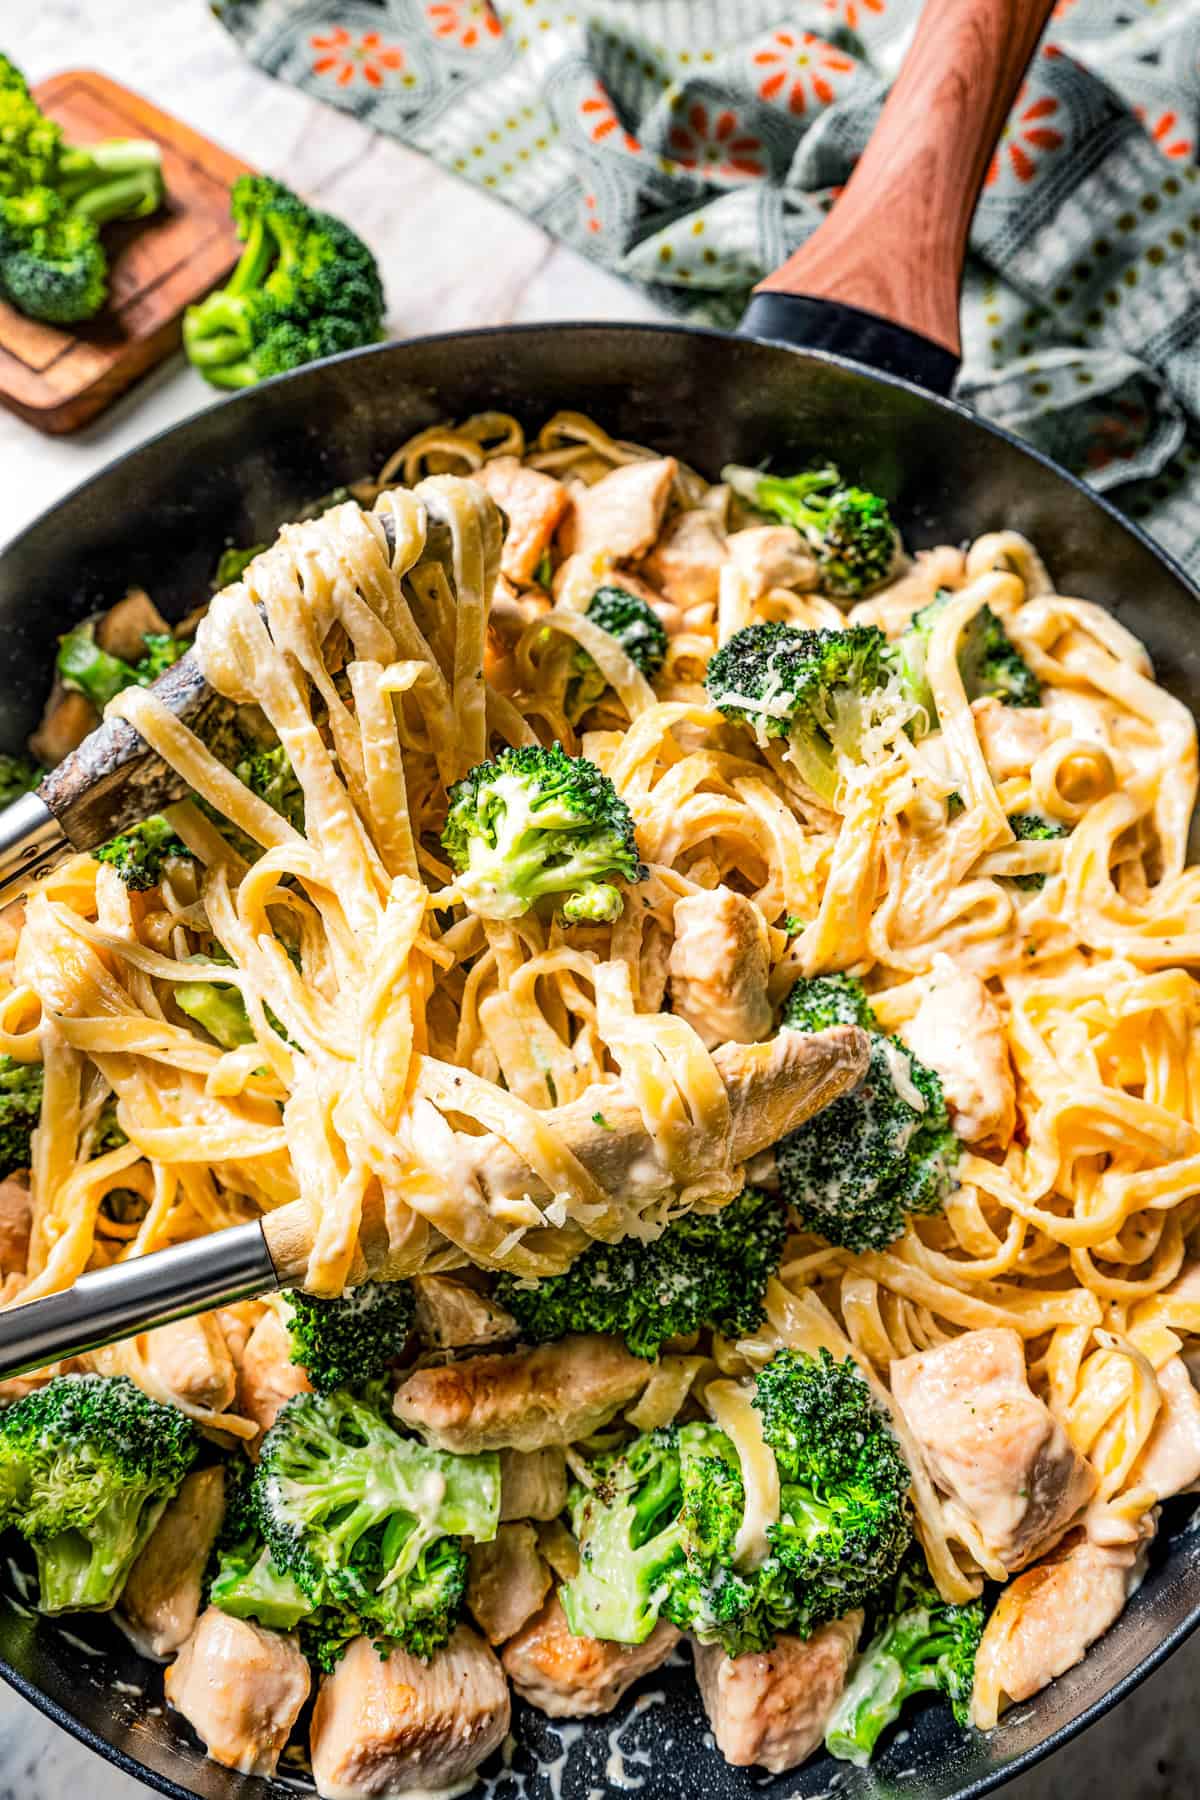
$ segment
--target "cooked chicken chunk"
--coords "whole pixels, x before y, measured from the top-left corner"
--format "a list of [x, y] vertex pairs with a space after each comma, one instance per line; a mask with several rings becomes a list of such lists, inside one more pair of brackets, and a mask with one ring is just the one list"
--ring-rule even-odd
[[248, 1340], [264, 1312], [262, 1304], [257, 1301], [242, 1301], [217, 1309], [216, 1316], [235, 1366], [240, 1373]]
[[518, 1695], [553, 1718], [574, 1718], [601, 1715], [612, 1711], [631, 1684], [666, 1661], [681, 1633], [662, 1620], [643, 1644], [633, 1646], [575, 1636], [568, 1627], [556, 1590], [538, 1612], [504, 1648], [500, 1660]]
[[134, 1564], [122, 1592], [118, 1621], [141, 1653], [161, 1660], [179, 1650], [194, 1629], [200, 1610], [202, 1583], [207, 1561], [223, 1517], [225, 1500], [223, 1468], [216, 1465], [190, 1473], [162, 1514], [152, 1534]]
[[972, 1708], [974, 1721], [989, 1729], [1006, 1703], [1026, 1700], [1083, 1659], [1086, 1650], [1114, 1624], [1141, 1578], [1145, 1545], [1100, 1546], [1074, 1531], [1051, 1555], [1006, 1586], [986, 1626], [977, 1656]]
[[522, 465], [516, 457], [507, 456], [488, 461], [472, 478], [489, 493], [508, 519], [501, 555], [501, 573], [521, 585], [531, 582], [570, 501], [565, 486], [553, 477]]
[[817, 1630], [808, 1640], [780, 1634], [771, 1650], [730, 1659], [719, 1646], [694, 1645], [695, 1672], [700, 1693], [717, 1745], [727, 1762], [737, 1767], [761, 1766], [775, 1774], [791, 1769], [805, 1760], [820, 1744], [831, 1713], [841, 1695], [862, 1627], [863, 1613], [858, 1610]]
[[518, 1327], [512, 1316], [496, 1302], [462, 1282], [438, 1275], [413, 1276], [410, 1283], [415, 1303], [415, 1322], [418, 1333], [426, 1344], [434, 1348], [468, 1348], [512, 1340], [518, 1336]]
[[1182, 1356], [1174, 1356], [1156, 1373], [1162, 1404], [1151, 1435], [1131, 1473], [1130, 1486], [1143, 1484], [1153, 1489], [1158, 1500], [1195, 1489], [1200, 1482], [1200, 1398]]
[[559, 1446], [548, 1446], [532, 1453], [503, 1448], [500, 1452], [501, 1488], [500, 1517], [502, 1521], [525, 1519], [543, 1521], [556, 1518], [566, 1505], [568, 1483], [564, 1453]]
[[445, 1365], [416, 1370], [399, 1385], [393, 1403], [397, 1417], [437, 1448], [458, 1453], [472, 1453], [509, 1448], [531, 1451], [585, 1437], [611, 1420], [623, 1404], [637, 1396], [648, 1379], [653, 1365], [631, 1355], [615, 1337], [576, 1334], [553, 1344], [506, 1353], [474, 1356]]
[[64, 688], [56, 682], [38, 728], [29, 740], [29, 749], [38, 762], [47, 767], [55, 766], [80, 744], [100, 723], [100, 714], [90, 700], [82, 693]]
[[32, 1207], [28, 1178], [23, 1175], [13, 1175], [0, 1183], [0, 1277], [25, 1271], [32, 1223]]
[[727, 1042], [758, 1042], [770, 1033], [773, 1017], [767, 989], [769, 969], [769, 946], [766, 928], [757, 907], [746, 897], [722, 885], [711, 892], [680, 898], [674, 908], [674, 940], [668, 961], [672, 1010], [691, 1024], [708, 1048]]
[[130, 663], [135, 663], [146, 653], [145, 636], [149, 634], [170, 634], [170, 625], [144, 590], [131, 587], [122, 600], [118, 601], [97, 621], [95, 636], [101, 649]]
[[999, 781], [1026, 773], [1054, 736], [1054, 722], [1050, 714], [1041, 708], [1007, 706], [993, 696], [974, 701], [971, 708], [979, 741], [993, 779]]
[[144, 1340], [146, 1364], [153, 1376], [182, 1401], [217, 1412], [228, 1411], [233, 1404], [237, 1390], [237, 1373], [220, 1325], [213, 1312], [178, 1320], [147, 1333]]
[[1007, 1570], [1018, 1569], [1036, 1557], [1061, 1534], [1094, 1492], [1097, 1479], [1043, 1402], [1029, 1390], [1023, 1346], [1016, 1331], [1000, 1328], [970, 1331], [934, 1349], [899, 1360], [891, 1366], [892, 1393], [925, 1456], [932, 1477], [978, 1529], [986, 1545]]
[[731, 535], [726, 542], [727, 554], [748, 582], [752, 602], [776, 587], [808, 591], [817, 585], [817, 567], [815, 559], [800, 533], [792, 525], [751, 527]]
[[208, 1607], [175, 1661], [166, 1672], [164, 1685], [168, 1702], [188, 1720], [214, 1761], [248, 1775], [271, 1776], [310, 1690], [310, 1670], [295, 1638], [271, 1631]]
[[268, 1309], [255, 1327], [245, 1345], [238, 1381], [238, 1407], [242, 1414], [255, 1422], [263, 1434], [269, 1429], [286, 1401], [297, 1394], [311, 1391], [311, 1385], [304, 1370], [290, 1360], [290, 1342], [287, 1331], [276, 1313]]
[[310, 1742], [313, 1777], [318, 1794], [329, 1800], [356, 1800], [360, 1797], [461, 1791], [467, 1780], [506, 1737], [512, 1707], [507, 1684], [493, 1651], [469, 1628], [459, 1624], [447, 1645], [424, 1664], [396, 1646], [384, 1660], [365, 1637], [354, 1640], [332, 1674], [323, 1677], [312, 1717]]
[[726, 559], [725, 537], [712, 511], [702, 507], [680, 512], [667, 525], [646, 560], [645, 571], [669, 601], [683, 608], [715, 602], [718, 596], [720, 571]]
[[572, 505], [559, 530], [559, 541], [565, 555], [605, 552], [615, 561], [640, 558], [648, 552], [658, 536], [678, 466], [674, 457], [631, 462], [613, 469], [590, 487], [576, 482], [570, 490]]
[[916, 1056], [939, 1075], [958, 1135], [970, 1143], [992, 1142], [1007, 1147], [1015, 1123], [1015, 1080], [1000, 1012], [984, 981], [976, 973], [956, 967], [947, 956], [936, 957], [930, 983], [914, 1017], [901, 1029], [902, 1038]]
[[551, 1572], [538, 1550], [537, 1532], [531, 1523], [526, 1521], [501, 1524], [493, 1541], [471, 1546], [466, 1596], [467, 1606], [491, 1644], [498, 1645], [512, 1637], [541, 1606], [551, 1585]]

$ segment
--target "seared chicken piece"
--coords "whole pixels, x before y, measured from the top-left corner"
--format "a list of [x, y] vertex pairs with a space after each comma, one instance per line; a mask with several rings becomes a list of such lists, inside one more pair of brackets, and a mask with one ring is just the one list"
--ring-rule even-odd
[[328, 1800], [465, 1791], [471, 1775], [501, 1743], [509, 1730], [512, 1706], [506, 1681], [493, 1651], [469, 1628], [459, 1624], [446, 1646], [424, 1664], [397, 1646], [384, 1660], [365, 1637], [354, 1640], [333, 1672], [323, 1677], [314, 1710], [310, 1735], [311, 1763], [317, 1793]]
[[32, 1223], [32, 1208], [28, 1177], [17, 1173], [0, 1182], [0, 1277], [25, 1271]]
[[645, 572], [669, 601], [683, 608], [715, 602], [718, 596], [720, 571], [726, 559], [725, 537], [712, 511], [702, 507], [681, 512], [670, 521], [645, 561]]
[[559, 530], [559, 542], [566, 555], [603, 551], [615, 561], [644, 557], [657, 539], [678, 467], [674, 457], [636, 461], [615, 468], [590, 486], [575, 482], [570, 488], [571, 506]]
[[1200, 1399], [1183, 1358], [1177, 1355], [1156, 1373], [1162, 1404], [1150, 1437], [1130, 1475], [1128, 1486], [1145, 1485], [1153, 1489], [1157, 1499], [1162, 1500], [1180, 1493], [1194, 1490], [1200, 1482]]
[[816, 561], [800, 533], [791, 525], [775, 525], [749, 528], [730, 535], [726, 542], [727, 554], [749, 584], [751, 601], [756, 600], [775, 587], [807, 591], [816, 587], [818, 578]]
[[467, 1348], [511, 1340], [519, 1336], [516, 1320], [494, 1300], [461, 1282], [440, 1275], [412, 1276], [410, 1284], [415, 1303], [415, 1326], [425, 1345], [435, 1348]]
[[770, 1651], [729, 1658], [719, 1645], [694, 1645], [695, 1673], [701, 1696], [717, 1746], [727, 1762], [736, 1767], [761, 1766], [776, 1774], [792, 1769], [805, 1760], [821, 1743], [829, 1717], [842, 1693], [863, 1622], [863, 1612], [857, 1611], [824, 1626], [807, 1639], [780, 1634]]
[[551, 1446], [532, 1452], [504, 1449], [500, 1451], [501, 1490], [500, 1517], [502, 1521], [525, 1519], [543, 1521], [556, 1518], [565, 1509], [568, 1485], [565, 1458], [561, 1447]]
[[501, 555], [501, 572], [506, 578], [523, 585], [531, 582], [570, 501], [567, 489], [556, 478], [522, 465], [516, 457], [506, 456], [489, 461], [470, 478], [489, 493], [505, 515], [507, 524]]
[[134, 1564], [122, 1592], [117, 1620], [141, 1654], [162, 1660], [180, 1649], [193, 1631], [199, 1615], [204, 1571], [224, 1514], [224, 1470], [218, 1464], [190, 1473], [162, 1514], [152, 1534]]
[[1008, 1571], [1034, 1560], [1061, 1534], [1095, 1491], [1096, 1475], [1075, 1450], [1045, 1404], [1029, 1389], [1023, 1345], [1015, 1329], [973, 1330], [935, 1348], [892, 1363], [891, 1392], [922, 1450], [934, 1481], [977, 1527], [986, 1545]]
[[1054, 720], [1048, 712], [1040, 708], [1009, 706], [990, 696], [975, 701], [971, 708], [977, 735], [993, 780], [1000, 781], [1026, 773], [1054, 736]]
[[536, 1528], [527, 1521], [500, 1524], [495, 1540], [471, 1545], [466, 1595], [466, 1605], [491, 1644], [500, 1645], [513, 1636], [542, 1605], [553, 1580], [547, 1564], [539, 1553]]
[[722, 885], [711, 892], [680, 898], [674, 908], [674, 939], [668, 963], [672, 1011], [692, 1025], [708, 1048], [730, 1041], [746, 1043], [759, 1041], [770, 1033], [774, 1017], [768, 996], [769, 946], [767, 931], [760, 912], [750, 899]]
[[263, 1434], [270, 1428], [286, 1401], [297, 1394], [312, 1391], [306, 1371], [290, 1360], [290, 1341], [286, 1328], [274, 1310], [268, 1308], [254, 1328], [244, 1348], [238, 1383], [238, 1406], [241, 1413], [256, 1423]]
[[1100, 1546], [1080, 1532], [1072, 1532], [1051, 1555], [1006, 1586], [985, 1628], [977, 1656], [972, 1710], [973, 1720], [988, 1730], [1007, 1703], [1026, 1700], [1083, 1659], [1086, 1650], [1114, 1624], [1141, 1578], [1146, 1545]]
[[500, 1657], [504, 1669], [519, 1696], [552, 1718], [581, 1718], [610, 1713], [633, 1682], [664, 1663], [681, 1636], [675, 1627], [661, 1620], [644, 1643], [634, 1646], [576, 1636], [569, 1629], [556, 1589], [540, 1610], [505, 1647]]
[[56, 680], [39, 726], [29, 740], [29, 748], [33, 756], [45, 767], [54, 767], [76, 748], [100, 724], [100, 713], [83, 693], [66, 689]]
[[176, 1661], [167, 1669], [164, 1683], [167, 1701], [188, 1720], [214, 1761], [248, 1775], [271, 1776], [310, 1690], [310, 1670], [295, 1637], [267, 1630], [209, 1607], [202, 1615]]
[[956, 967], [947, 956], [937, 956], [935, 960], [931, 980], [914, 1017], [901, 1028], [902, 1039], [915, 1055], [939, 1075], [958, 1136], [970, 1143], [992, 1142], [1007, 1147], [1015, 1123], [1015, 1080], [1000, 1012], [984, 981], [976, 973]]
[[95, 638], [101, 649], [134, 665], [146, 653], [145, 636], [149, 634], [169, 634], [172, 628], [143, 589], [130, 588], [122, 600], [118, 601], [96, 623]]
[[237, 1392], [237, 1372], [221, 1327], [213, 1312], [175, 1321], [146, 1333], [144, 1341], [146, 1363], [150, 1371], [171, 1393], [187, 1403], [220, 1413], [231, 1409]]
[[510, 1448], [529, 1452], [551, 1445], [566, 1445], [599, 1429], [643, 1389], [654, 1365], [630, 1354], [617, 1338], [581, 1333], [547, 1345], [505, 1353], [474, 1355], [449, 1364], [416, 1370], [398, 1386], [392, 1405], [398, 1418], [436, 1448], [457, 1453], [473, 1453]]

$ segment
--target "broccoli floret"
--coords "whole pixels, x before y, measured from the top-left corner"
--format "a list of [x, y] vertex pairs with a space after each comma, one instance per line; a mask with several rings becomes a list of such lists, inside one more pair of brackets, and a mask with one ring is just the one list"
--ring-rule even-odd
[[815, 554], [825, 590], [840, 597], [855, 598], [886, 580], [895, 562], [897, 535], [885, 499], [859, 487], [844, 484], [837, 469], [831, 465], [786, 477], [778, 477], [734, 464], [722, 469], [722, 479], [754, 507], [798, 528]]
[[324, 1299], [293, 1289], [284, 1294], [290, 1310], [291, 1361], [303, 1367], [318, 1392], [360, 1384], [381, 1375], [402, 1352], [411, 1330], [414, 1308], [411, 1288], [404, 1282], [366, 1282], [336, 1298]]
[[[596, 590], [586, 608], [585, 617], [615, 638], [637, 668], [650, 681], [665, 661], [668, 644], [667, 635], [661, 621], [644, 599], [616, 585], [605, 585]], [[605, 693], [607, 681], [592, 657], [581, 647], [577, 647], [572, 657], [572, 674], [567, 691], [567, 715], [575, 722]]]
[[[882, 1249], [904, 1232], [907, 1214], [937, 1212], [951, 1188], [960, 1145], [950, 1126], [940, 1080], [898, 1040], [879, 1031], [862, 987], [851, 976], [805, 978], [795, 985], [784, 1006], [783, 1025], [806, 1031], [822, 1030], [835, 1023], [858, 1023], [871, 1037], [869, 1069], [857, 1087], [781, 1140], [774, 1149], [782, 1194], [802, 1224], [831, 1242], [853, 1250]], [[923, 1110], [913, 1103], [913, 1091], [923, 1101]]]
[[184, 641], [166, 633], [148, 633], [143, 636], [144, 654], [134, 665], [103, 650], [96, 640], [95, 622], [89, 620], [78, 625], [60, 639], [55, 668], [65, 687], [82, 692], [101, 712], [114, 696], [133, 685], [148, 686], [183, 655], [188, 647]]
[[288, 1402], [264, 1440], [254, 1483], [254, 1511], [276, 1567], [293, 1578], [314, 1605], [343, 1616], [350, 1636], [363, 1633], [382, 1643], [397, 1642], [423, 1658], [445, 1643], [452, 1629], [464, 1589], [467, 1562], [460, 1535], [488, 1542], [496, 1535], [499, 1513], [499, 1458], [494, 1454], [452, 1456], [400, 1435], [369, 1398], [340, 1392], [297, 1396]]
[[[958, 666], [968, 701], [991, 696], [1006, 704], [1022, 707], [1039, 706], [1042, 695], [1039, 682], [1009, 638], [1000, 619], [986, 604], [974, 615], [959, 639]], [[914, 614], [910, 622], [893, 647], [903, 689], [925, 716], [929, 730], [937, 727], [937, 712], [926, 668], [930, 636], [938, 619], [954, 596], [949, 590], [940, 590], [934, 600]]]
[[0, 198], [10, 198], [52, 184], [64, 146], [62, 130], [43, 114], [18, 71], [9, 63], [10, 74], [0, 89]]
[[25, 1063], [6, 1055], [0, 1055], [0, 1180], [14, 1172], [31, 1167], [31, 1137], [39, 1122], [44, 1088], [44, 1071], [41, 1062]]
[[617, 873], [630, 882], [646, 878], [638, 858], [631, 813], [607, 776], [589, 760], [569, 757], [557, 744], [504, 749], [495, 761], [479, 764], [451, 788], [442, 843], [458, 875], [457, 889], [470, 909], [484, 918], [514, 919], [548, 896], [567, 896], [561, 911], [567, 920], [617, 918], [624, 903], [620, 889], [597, 878]]
[[750, 1334], [763, 1319], [762, 1298], [767, 1280], [777, 1270], [787, 1229], [786, 1214], [778, 1199], [748, 1186], [725, 1209], [708, 1216], [692, 1213], [674, 1222], [653, 1243], [627, 1239], [614, 1244], [592, 1243], [565, 1273], [532, 1283], [501, 1274], [496, 1297], [515, 1316], [524, 1337], [539, 1344], [576, 1332], [616, 1332], [634, 1354], [653, 1359], [664, 1341], [710, 1324], [731, 1337]]
[[711, 703], [727, 718], [748, 724], [762, 745], [772, 738], [787, 738], [789, 755], [806, 784], [826, 803], [833, 803], [845, 767], [871, 761], [882, 747], [903, 729], [915, 709], [901, 690], [884, 633], [871, 626], [854, 626], [844, 630], [808, 630], [775, 621], [746, 627], [734, 634], [709, 661], [704, 683]]
[[42, 771], [33, 760], [25, 756], [4, 754], [0, 753], [0, 806], [6, 806], [37, 787], [42, 777]]
[[68, 325], [92, 316], [103, 306], [107, 291], [107, 261], [95, 222], [69, 208], [52, 189], [41, 187], [0, 200], [0, 294], [26, 316], [54, 325]]
[[225, 1510], [206, 1578], [207, 1598], [220, 1609], [238, 1618], [253, 1619], [267, 1628], [290, 1631], [314, 1612], [313, 1604], [290, 1576], [279, 1571], [272, 1562], [256, 1519], [252, 1497], [253, 1467], [244, 1456], [224, 1464]]
[[329, 214], [312, 210], [280, 182], [264, 176], [241, 176], [233, 186], [230, 209], [245, 249], [227, 285], [188, 309], [184, 321], [184, 347], [190, 360], [208, 382], [219, 387], [240, 388], [314, 360], [376, 341], [381, 333], [384, 299], [377, 263], [368, 248], [344, 223]]
[[884, 1730], [898, 1718], [906, 1702], [915, 1694], [937, 1690], [949, 1700], [958, 1724], [968, 1725], [976, 1657], [986, 1617], [982, 1599], [959, 1605], [944, 1603], [931, 1580], [919, 1550], [914, 1548], [905, 1560], [885, 1605], [875, 1609], [880, 1624], [862, 1655], [827, 1725], [825, 1743], [832, 1756], [866, 1767]]
[[117, 1117], [117, 1104], [115, 1095], [110, 1095], [104, 1104], [97, 1119], [92, 1141], [91, 1156], [94, 1158], [125, 1145], [129, 1140]]
[[151, 1399], [125, 1377], [74, 1375], [58, 1377], [0, 1413], [0, 1494], [9, 1494], [6, 1512], [0, 1509], [0, 1525], [13, 1524], [34, 1547], [39, 1576], [41, 1609], [46, 1612], [108, 1609], [116, 1602], [129, 1570], [196, 1455], [199, 1440], [191, 1421], [179, 1410]]
[[223, 1049], [232, 1050], [256, 1041], [242, 994], [239, 989], [228, 983], [204, 982], [184, 982], [174, 985], [174, 1002], [184, 1014], [194, 1020]]
[[[1018, 841], [1045, 841], [1064, 838], [1069, 835], [1068, 829], [1059, 822], [1049, 820], [1040, 815], [1032, 813], [1008, 814], [1008, 823]], [[1023, 891], [1039, 891], [1044, 888], [1046, 877], [1041, 871], [1009, 877], [1015, 887]]]
[[0, 51], [0, 93], [10, 92], [28, 96], [30, 91], [25, 77], [15, 63], [4, 53]]
[[271, 749], [248, 753], [236, 763], [234, 771], [240, 781], [266, 802], [298, 831], [303, 833], [305, 824], [305, 805], [303, 791], [286, 752], [281, 745]]
[[134, 891], [144, 891], [157, 885], [162, 879], [166, 862], [171, 859], [192, 860], [191, 854], [163, 817], [156, 815], [131, 828], [94, 852], [97, 860], [113, 867], [127, 887]]
[[257, 544], [244, 548], [229, 546], [222, 552], [212, 579], [212, 587], [215, 593], [237, 582], [250, 563], [268, 547], [264, 544]]

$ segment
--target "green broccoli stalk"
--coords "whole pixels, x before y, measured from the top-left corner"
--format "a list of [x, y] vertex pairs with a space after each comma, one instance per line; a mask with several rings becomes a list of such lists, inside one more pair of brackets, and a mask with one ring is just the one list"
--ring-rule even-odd
[[451, 788], [442, 843], [458, 875], [457, 889], [471, 911], [490, 919], [514, 919], [548, 896], [567, 896], [561, 912], [568, 921], [617, 918], [623, 903], [620, 889], [597, 878], [617, 873], [630, 882], [646, 878], [638, 859], [632, 817], [607, 776], [587, 759], [568, 757], [559, 745], [507, 748], [493, 761], [478, 765]]
[[180, 1011], [192, 1019], [218, 1044], [226, 1050], [233, 1050], [255, 1041], [255, 1036], [241, 991], [230, 983], [196, 982], [176, 983], [173, 992], [175, 1002]]
[[[974, 615], [959, 639], [958, 666], [968, 701], [992, 696], [1009, 705], [1027, 707], [1040, 705], [1041, 691], [1039, 682], [1009, 638], [1000, 619], [986, 604]], [[949, 590], [940, 590], [934, 600], [915, 613], [893, 648], [903, 690], [924, 715], [930, 730], [937, 727], [936, 707], [927, 674], [928, 646], [935, 624], [947, 605], [956, 597]]]
[[107, 652], [97, 643], [95, 622], [88, 619], [60, 638], [56, 662], [57, 672], [65, 687], [82, 692], [101, 712], [114, 696], [133, 685], [149, 686], [184, 654], [188, 646], [185, 641], [165, 633], [148, 633], [143, 636], [144, 654], [134, 665]]
[[112, 1608], [130, 1569], [194, 1459], [200, 1442], [191, 1421], [176, 1409], [151, 1399], [125, 1377], [60, 1376], [0, 1413], [0, 1493], [9, 1495], [0, 1523], [14, 1525], [33, 1546], [38, 1567], [41, 1611], [51, 1613]]
[[377, 263], [368, 248], [342, 221], [311, 209], [281, 183], [264, 176], [241, 176], [233, 186], [230, 211], [245, 249], [227, 285], [187, 310], [184, 320], [184, 347], [189, 360], [213, 386], [238, 389], [314, 360], [376, 341], [382, 329], [384, 299]]
[[211, 583], [214, 592], [218, 592], [238, 581], [251, 562], [268, 547], [261, 543], [246, 547], [228, 546], [220, 556]]
[[401, 1435], [369, 1399], [339, 1392], [290, 1399], [264, 1440], [254, 1483], [254, 1511], [277, 1570], [293, 1577], [313, 1604], [344, 1616], [351, 1636], [362, 1632], [383, 1643], [399, 1642], [414, 1655], [426, 1657], [448, 1640], [465, 1589], [466, 1559], [459, 1537], [489, 1542], [497, 1532], [500, 1492], [499, 1458], [494, 1454], [455, 1457]]
[[414, 1309], [412, 1291], [406, 1282], [395, 1281], [384, 1283], [366, 1282], [336, 1298], [324, 1299], [291, 1289], [284, 1294], [290, 1313], [291, 1360], [303, 1368], [318, 1392], [361, 1384], [382, 1375], [402, 1352], [411, 1332]]
[[958, 1605], [944, 1603], [933, 1584], [919, 1550], [914, 1549], [905, 1561], [885, 1605], [876, 1609], [880, 1625], [859, 1659], [826, 1727], [825, 1746], [834, 1757], [865, 1768], [884, 1730], [897, 1719], [909, 1698], [923, 1692], [938, 1691], [950, 1701], [958, 1724], [968, 1725], [976, 1656], [983, 1633], [985, 1608], [981, 1599]]
[[763, 747], [769, 739], [786, 738], [789, 757], [812, 792], [829, 805], [835, 801], [842, 776], [849, 767], [869, 761], [906, 726], [915, 708], [901, 690], [885, 635], [875, 627], [854, 626], [844, 630], [803, 630], [780, 621], [748, 626], [736, 633], [711, 657], [704, 680], [710, 702], [727, 718], [749, 725]]
[[653, 1242], [592, 1243], [564, 1274], [532, 1282], [502, 1273], [495, 1297], [515, 1316], [524, 1338], [540, 1344], [577, 1332], [616, 1333], [635, 1355], [655, 1358], [664, 1341], [710, 1324], [730, 1336], [748, 1335], [762, 1322], [765, 1285], [778, 1266], [787, 1229], [786, 1213], [777, 1198], [748, 1186], [727, 1206], [713, 1215], [692, 1213], [675, 1221]]
[[907, 1214], [937, 1212], [951, 1188], [960, 1145], [951, 1128], [939, 1079], [897, 1039], [881, 1032], [859, 983], [849, 976], [823, 976], [800, 980], [785, 1002], [782, 1024], [795, 1029], [816, 1032], [836, 1023], [854, 1023], [868, 1031], [871, 1039], [869, 1067], [859, 1086], [781, 1140], [774, 1150], [782, 1193], [801, 1224], [831, 1242], [853, 1250], [882, 1249], [904, 1232]]
[[574, 1486], [569, 1499], [571, 1522], [580, 1547], [580, 1571], [559, 1590], [569, 1629], [576, 1635], [631, 1644], [642, 1643], [654, 1630], [669, 1594], [673, 1573], [684, 1564], [678, 1433], [669, 1430], [641, 1435], [622, 1451], [597, 1459], [592, 1468], [594, 1487]]
[[155, 815], [116, 837], [93, 853], [97, 860], [114, 868], [127, 887], [134, 891], [145, 891], [159, 884], [165, 871], [165, 866], [171, 859], [192, 860], [190, 853], [163, 817]]
[[0, 806], [6, 806], [37, 787], [42, 777], [42, 771], [32, 759], [25, 756], [0, 753]]
[[736, 464], [722, 469], [722, 479], [755, 508], [799, 529], [815, 555], [825, 590], [841, 598], [856, 598], [886, 580], [894, 566], [898, 537], [885, 500], [863, 488], [845, 485], [832, 464], [789, 477], [778, 477]]
[[314, 1612], [313, 1605], [292, 1577], [279, 1571], [272, 1562], [255, 1515], [252, 1498], [253, 1467], [244, 1456], [224, 1464], [225, 1511], [206, 1576], [207, 1598], [213, 1605], [235, 1617], [254, 1620], [270, 1629], [290, 1631]]
[[[637, 668], [650, 681], [661, 668], [668, 648], [667, 634], [659, 618], [644, 599], [619, 586], [607, 585], [597, 589], [588, 604], [584, 616], [614, 637]], [[572, 674], [567, 689], [567, 713], [573, 724], [600, 699], [607, 687], [607, 681], [592, 657], [581, 647], [577, 647], [571, 659]]]
[[[1063, 838], [1069, 835], [1068, 828], [1056, 821], [1051, 821], [1036, 813], [1008, 814], [1008, 823], [1018, 841], [1049, 841]], [[1042, 871], [1008, 877], [1017, 889], [1024, 891], [1039, 891], [1044, 888], [1046, 877]]]
[[24, 1063], [0, 1054], [0, 1179], [31, 1166], [31, 1137], [39, 1123], [44, 1087], [44, 1071], [41, 1062]]

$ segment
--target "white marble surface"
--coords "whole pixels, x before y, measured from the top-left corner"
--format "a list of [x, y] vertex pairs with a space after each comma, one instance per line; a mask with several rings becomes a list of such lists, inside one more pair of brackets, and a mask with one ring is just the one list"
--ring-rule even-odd
[[[280, 174], [359, 228], [380, 257], [389, 297], [389, 328], [400, 335], [522, 319], [653, 317], [653, 309], [634, 291], [548, 239], [540, 230], [411, 153], [245, 65], [200, 0], [0, 0], [0, 42], [36, 79], [69, 66], [95, 66], [147, 95], [256, 165]], [[1077, 1744], [1006, 1790], [1012, 1800], [1075, 1800], [1093, 1791], [1107, 1800], [1196, 1800], [1200, 1787], [1193, 1693], [1200, 1681], [1200, 1638]], [[211, 401], [212, 392], [176, 357], [88, 429], [69, 439], [48, 439], [0, 411], [0, 544], [47, 505], [119, 453]], [[104, 1765], [8, 1691], [0, 1689], [0, 1800], [132, 1800], [147, 1791]]]

